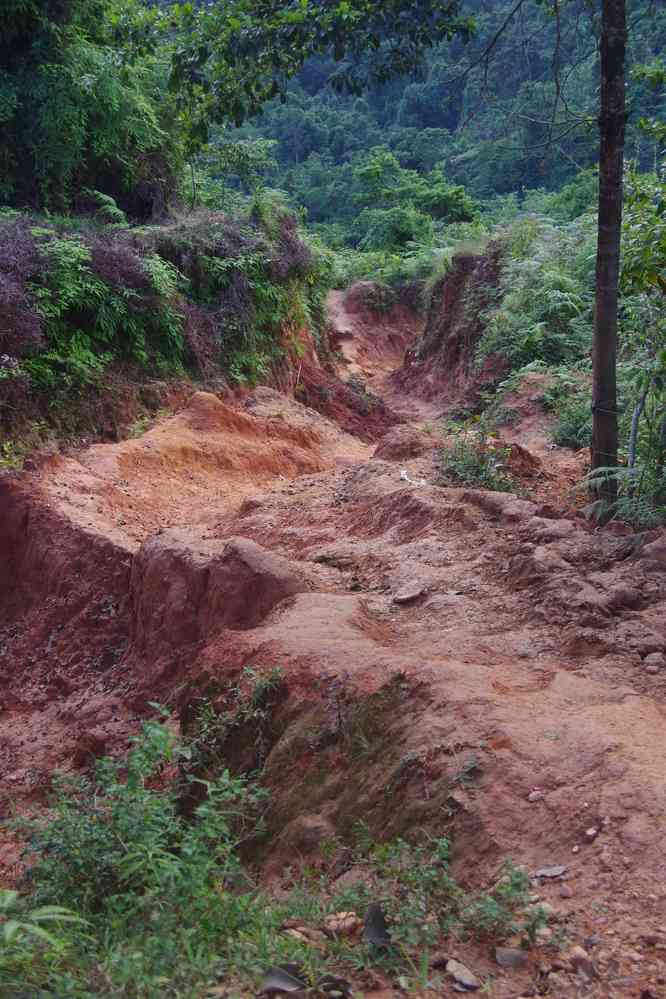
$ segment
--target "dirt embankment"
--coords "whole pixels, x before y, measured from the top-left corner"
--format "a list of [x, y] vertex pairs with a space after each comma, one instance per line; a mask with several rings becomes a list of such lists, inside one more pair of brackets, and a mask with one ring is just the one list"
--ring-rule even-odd
[[484, 330], [483, 314], [497, 297], [500, 273], [500, 246], [492, 244], [482, 253], [462, 253], [455, 256], [449, 270], [433, 287], [424, 333], [406, 354], [401, 368], [395, 373], [395, 380], [402, 390], [426, 400], [437, 401], [442, 409], [450, 410], [456, 407], [474, 408], [478, 404], [481, 392], [491, 387], [506, 371], [505, 361], [496, 356], [487, 358], [483, 365], [476, 364], [475, 351]]
[[[0, 752], [3, 810], [42, 804], [54, 770], [86, 766], [94, 755], [123, 750], [153, 700], [188, 718], [194, 698], [203, 693], [221, 708], [244, 667], [283, 670], [283, 694], [262, 737], [261, 756], [271, 801], [264, 872], [277, 882], [296, 857], [308, 862], [331, 834], [346, 837], [361, 817], [377, 837], [431, 833], [451, 835], [462, 880], [481, 881], [508, 855], [534, 869], [556, 863], [566, 867], [569, 893], [556, 901], [569, 923], [602, 938], [615, 975], [634, 976], [626, 992], [602, 982], [596, 995], [638, 995], [665, 974], [663, 955], [643, 939], [666, 921], [664, 835], [666, 812], [664, 705], [666, 698], [666, 540], [661, 532], [594, 531], [583, 520], [567, 516], [560, 503], [437, 485], [432, 436], [404, 422], [371, 446], [295, 400], [264, 387], [234, 406], [203, 392], [138, 440], [97, 446], [2, 483], [0, 594]], [[390, 380], [391, 360], [402, 348], [337, 298], [335, 322], [345, 324], [343, 367], [362, 366], [377, 395]], [[248, 732], [232, 748], [236, 760], [256, 764], [256, 733]], [[516, 980], [497, 979], [495, 995], [518, 996]], [[518, 981], [525, 988], [538, 977], [538, 956]], [[614, 950], [616, 940], [630, 938], [634, 957]], [[404, 395], [403, 421], [422, 408]], [[7, 843], [3, 855], [8, 875], [17, 851]]]

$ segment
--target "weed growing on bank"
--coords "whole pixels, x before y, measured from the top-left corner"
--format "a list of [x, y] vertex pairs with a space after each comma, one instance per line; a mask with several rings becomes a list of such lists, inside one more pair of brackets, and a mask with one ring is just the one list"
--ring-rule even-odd
[[[525, 916], [529, 885], [527, 874], [507, 863], [489, 892], [464, 891], [450, 874], [450, 843], [443, 836], [415, 845], [400, 839], [386, 843], [375, 842], [367, 826], [358, 822], [354, 844], [323, 843], [317, 866], [284, 872], [292, 890], [278, 901], [258, 887], [239, 857], [239, 845], [259, 829], [265, 794], [257, 783], [232, 774], [220, 760], [214, 776], [209, 763], [216, 756], [200, 744], [207, 730], [219, 746], [219, 734], [208, 711], [197, 729], [197, 743], [176, 738], [166, 711], [160, 721], [147, 721], [125, 759], [101, 759], [94, 777], [58, 777], [49, 817], [16, 823], [28, 840], [32, 865], [22, 891], [0, 893], [0, 982], [6, 999], [22, 999], [26, 996], [155, 998], [168, 995], [188, 999], [213, 995], [221, 982], [234, 995], [257, 989], [268, 968], [290, 962], [308, 986], [333, 973], [347, 980], [374, 966], [408, 987], [436, 983], [437, 973], [429, 971], [429, 954], [445, 937], [497, 941], [520, 932], [527, 946], [544, 919], [541, 913]], [[224, 732], [253, 721], [265, 724], [266, 699], [281, 681], [275, 672], [257, 680], [249, 694], [238, 698], [240, 717], [222, 719]], [[379, 946], [362, 917], [379, 906], [385, 936]], [[340, 855], [364, 873], [336, 890]], [[189, 783], [198, 783], [205, 792], [193, 811], [184, 808]], [[199, 778], [189, 763], [205, 757], [208, 779]], [[353, 933], [335, 929], [343, 912]]]
[[440, 485], [463, 484], [478, 488], [501, 492], [518, 492], [520, 487], [512, 475], [507, 470], [507, 463], [510, 456], [510, 448], [502, 447], [493, 437], [482, 422], [472, 427], [457, 427], [454, 432], [453, 441], [440, 450], [439, 455]]

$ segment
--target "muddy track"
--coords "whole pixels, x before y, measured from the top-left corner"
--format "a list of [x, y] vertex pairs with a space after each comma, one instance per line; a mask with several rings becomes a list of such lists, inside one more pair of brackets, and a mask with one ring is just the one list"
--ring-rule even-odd
[[[528, 498], [437, 486], [435, 438], [423, 425], [441, 413], [440, 405], [402, 395], [392, 375], [416, 330], [413, 320], [394, 315], [379, 329], [337, 295], [330, 302], [347, 374], [360, 375], [403, 421], [376, 443], [362, 442], [311, 409], [270, 389], [259, 389], [239, 408], [202, 392], [139, 439], [93, 447], [1, 484], [0, 638], [2, 810], [40, 805], [54, 769], [76, 769], [102, 753], [121, 751], [155, 699], [183, 711], [196, 690], [219, 691], [247, 665], [282, 668], [288, 695], [277, 713], [265, 762], [265, 778], [272, 791], [272, 849], [264, 858], [266, 873], [277, 878], [286, 858], [307, 854], [332, 831], [345, 835], [361, 816], [378, 837], [424, 829], [453, 836], [460, 875], [479, 880], [508, 855], [534, 868], [556, 863], [568, 866], [574, 907], [594, 932], [636, 933], [666, 919], [664, 842], [666, 826], [665, 621], [666, 540], [657, 532], [641, 537], [622, 530], [594, 531], [567, 506], [567, 490], [579, 471], [578, 458], [548, 450], [546, 417], [530, 400], [534, 385], [514, 401], [522, 420], [509, 432], [525, 469]], [[2, 859], [9, 878], [17, 848], [6, 842]], [[659, 954], [645, 968], [661, 968]]]

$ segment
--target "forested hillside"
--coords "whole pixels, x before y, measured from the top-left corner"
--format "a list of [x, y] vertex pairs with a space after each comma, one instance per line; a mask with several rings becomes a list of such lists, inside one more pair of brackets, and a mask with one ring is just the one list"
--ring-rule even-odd
[[[363, 167], [379, 146], [391, 151], [402, 168], [427, 176], [441, 170], [449, 182], [463, 185], [471, 195], [486, 202], [501, 194], [522, 197], [532, 189], [557, 190], [580, 171], [595, 166], [597, 154], [598, 55], [594, 36], [599, 25], [583, 0], [562, 5], [559, 21], [545, 7], [534, 4], [523, 7], [518, 18], [509, 19], [513, 4], [505, 0], [471, 4], [478, 22], [473, 41], [442, 43], [427, 54], [423, 68], [416, 78], [401, 78], [373, 87], [358, 96], [336, 93], [328, 82], [337, 65], [321, 58], [309, 61], [289, 88], [284, 103], [277, 101], [237, 134], [273, 140], [275, 165], [263, 173], [273, 185], [285, 190], [307, 209], [309, 222], [353, 222], [363, 201]], [[666, 116], [666, 98], [645, 80], [631, 79], [627, 155], [643, 170], [655, 170], [659, 161], [659, 141], [639, 128], [641, 118]], [[646, 0], [631, 3], [628, 60], [629, 68], [652, 62], [666, 47], [666, 10]]]

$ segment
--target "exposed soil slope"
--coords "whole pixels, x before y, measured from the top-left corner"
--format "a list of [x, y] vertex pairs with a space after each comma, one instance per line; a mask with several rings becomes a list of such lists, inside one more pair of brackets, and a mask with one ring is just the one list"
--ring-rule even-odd
[[[140, 439], [95, 447], [0, 484], [0, 611], [2, 808], [41, 801], [54, 768], [85, 766], [91, 755], [122, 749], [152, 700], [171, 704], [186, 717], [192, 695], [203, 690], [222, 705], [225, 683], [248, 665], [283, 669], [287, 693], [274, 718], [266, 751], [265, 778], [273, 793], [269, 824], [273, 839], [264, 860], [267, 875], [279, 881], [285, 863], [308, 857], [333, 830], [344, 836], [361, 817], [378, 837], [427, 830], [451, 835], [462, 880], [483, 880], [507, 854], [535, 869], [553, 863], [567, 866], [570, 898], [555, 901], [576, 934], [597, 933], [602, 977], [589, 994], [637, 997], [666, 977], [661, 925], [666, 924], [665, 838], [666, 537], [593, 529], [569, 514], [558, 486], [549, 500], [545, 416], [527, 412], [510, 437], [523, 451], [524, 484], [542, 467], [537, 500], [437, 486], [433, 436], [409, 424], [391, 428], [377, 446], [360, 441], [309, 408], [270, 389], [259, 389], [238, 408], [202, 392]], [[386, 333], [336, 295], [331, 306], [349, 372], [362, 374], [380, 395], [417, 325], [403, 316]], [[538, 958], [525, 973], [498, 981], [493, 996], [517, 996], [540, 976]], [[391, 385], [391, 400], [422, 421], [425, 410]], [[576, 995], [565, 975], [553, 995]], [[542, 897], [557, 896], [562, 883], [542, 888]], [[9, 843], [4, 854], [8, 874], [15, 856]], [[236, 747], [247, 765], [251, 744]]]
[[436, 400], [450, 410], [455, 406], [473, 409], [478, 404], [481, 392], [488, 389], [506, 372], [505, 360], [496, 356], [488, 357], [482, 366], [475, 365], [475, 351], [484, 329], [483, 314], [495, 299], [499, 282], [500, 246], [491, 243], [484, 253], [465, 252], [454, 256], [450, 269], [433, 287], [426, 326], [414, 348], [405, 355], [403, 365], [394, 373], [397, 384], [412, 395], [425, 400]]

